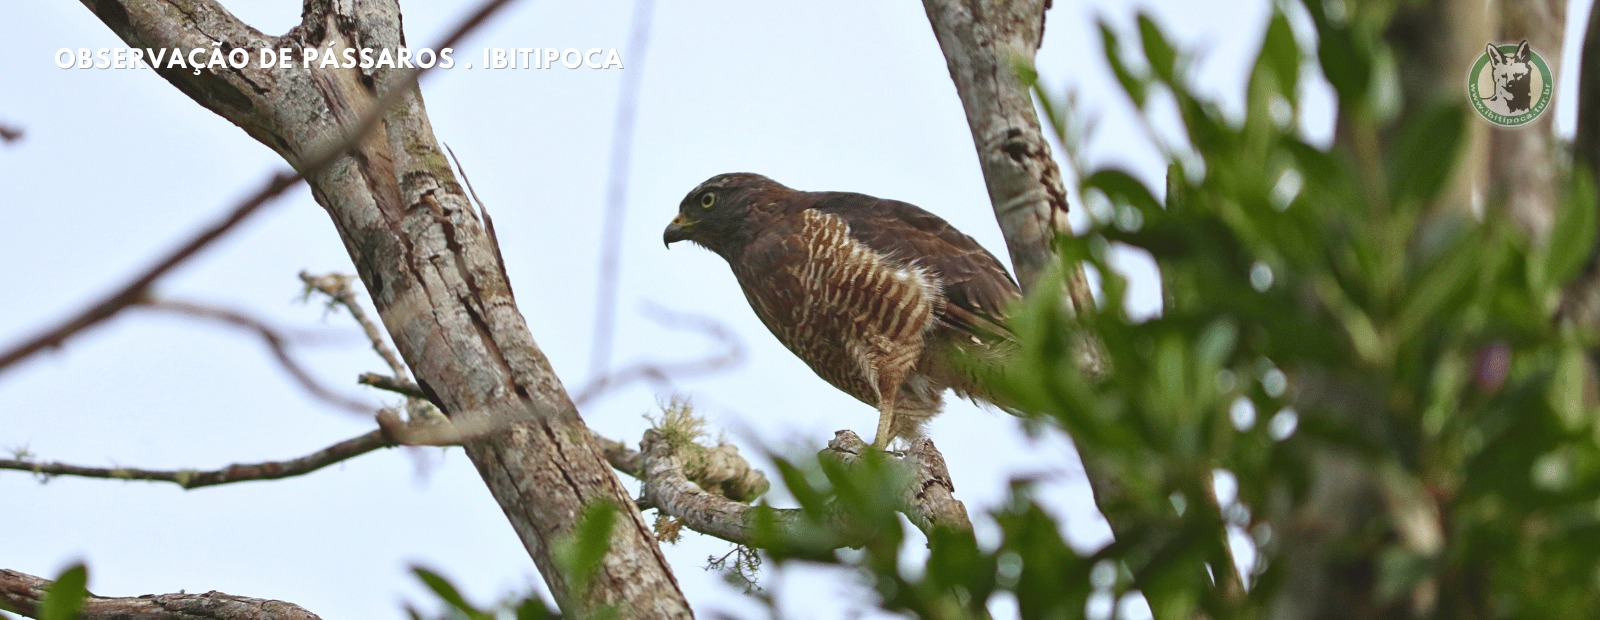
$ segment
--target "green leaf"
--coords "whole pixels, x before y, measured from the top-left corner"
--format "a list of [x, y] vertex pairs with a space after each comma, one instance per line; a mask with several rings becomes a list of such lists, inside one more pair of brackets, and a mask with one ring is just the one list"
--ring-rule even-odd
[[1544, 272], [1547, 283], [1552, 286], [1562, 286], [1571, 280], [1591, 257], [1598, 227], [1596, 208], [1597, 195], [1594, 180], [1587, 172], [1578, 172], [1569, 185], [1571, 189], [1557, 214], [1546, 255]]
[[468, 604], [453, 584], [443, 577], [433, 572], [419, 566], [413, 566], [412, 571], [424, 584], [452, 608], [460, 612], [473, 620], [491, 620], [491, 615]]
[[1138, 208], [1148, 217], [1159, 214], [1162, 210], [1159, 203], [1144, 184], [1127, 172], [1113, 169], [1101, 169], [1083, 181], [1083, 187], [1100, 189], [1114, 204], [1126, 204]]
[[1210, 372], [1222, 367], [1232, 353], [1238, 337], [1238, 325], [1228, 317], [1222, 317], [1212, 322], [1200, 333], [1196, 348], [1199, 370]]
[[1318, 56], [1324, 75], [1340, 97], [1341, 109], [1357, 109], [1365, 98], [1372, 70], [1371, 62], [1368, 55], [1358, 50], [1348, 28], [1325, 26], [1319, 28]]
[[1282, 94], [1293, 97], [1297, 92], [1298, 78], [1302, 55], [1286, 17], [1281, 12], [1275, 11], [1265, 34], [1258, 63], [1266, 66], [1274, 77]]
[[1143, 108], [1146, 95], [1146, 80], [1133, 75], [1123, 62], [1120, 53], [1117, 36], [1102, 19], [1098, 24], [1101, 32], [1105, 56], [1109, 66], [1120, 84], [1137, 107]]
[[1397, 141], [1393, 158], [1395, 169], [1391, 177], [1391, 195], [1396, 203], [1403, 203], [1408, 199], [1415, 199], [1417, 208], [1426, 208], [1435, 199], [1452, 172], [1458, 159], [1459, 145], [1465, 129], [1466, 117], [1465, 107], [1452, 103], [1434, 107], [1421, 114], [1405, 127]]
[[531, 595], [516, 606], [516, 620], [547, 620], [559, 616], [549, 609], [541, 598], [537, 595]]
[[37, 620], [74, 620], [79, 617], [84, 599], [88, 596], [87, 585], [87, 571], [85, 566], [80, 563], [71, 566], [62, 572], [47, 589], [38, 611]]
[[557, 558], [575, 595], [582, 596], [587, 590], [589, 582], [598, 571], [610, 544], [610, 539], [618, 517], [619, 510], [609, 502], [597, 501], [586, 506], [574, 529], [557, 542]]
[[1145, 12], [1140, 12], [1137, 18], [1140, 35], [1145, 54], [1153, 72], [1163, 81], [1170, 83], [1175, 82], [1176, 62], [1176, 53], [1173, 47], [1166, 39], [1154, 21]]

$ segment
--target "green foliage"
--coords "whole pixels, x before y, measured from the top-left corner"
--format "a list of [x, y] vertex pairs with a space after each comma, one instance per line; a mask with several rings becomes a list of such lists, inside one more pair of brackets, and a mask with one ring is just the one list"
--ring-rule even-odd
[[[1588, 616], [1600, 603], [1600, 463], [1594, 405], [1583, 398], [1590, 333], [1552, 318], [1562, 289], [1589, 260], [1596, 232], [1595, 190], [1578, 174], [1560, 208], [1556, 235], [1547, 247], [1532, 246], [1497, 204], [1481, 222], [1469, 214], [1463, 193], [1454, 191], [1468, 117], [1461, 102], [1422, 103], [1404, 114], [1379, 115], [1380, 69], [1393, 52], [1382, 43], [1385, 7], [1340, 3], [1351, 15], [1333, 15], [1315, 0], [1306, 3], [1317, 30], [1317, 61], [1338, 95], [1340, 134], [1330, 148], [1309, 144], [1298, 133], [1300, 49], [1283, 15], [1273, 15], [1249, 84], [1245, 117], [1232, 121], [1164, 68], [1174, 63], [1158, 28], [1146, 18], [1138, 22], [1146, 58], [1128, 59], [1105, 28], [1112, 70], [1135, 103], [1157, 88], [1173, 94], [1194, 152], [1173, 154], [1164, 202], [1132, 175], [1116, 170], [1079, 170], [1083, 194], [1103, 196], [1116, 214], [1061, 247], [1066, 260], [1085, 260], [1105, 279], [1104, 311], [1082, 320], [1104, 343], [1112, 373], [1098, 383], [1083, 379], [1072, 354], [1075, 322], [1052, 297], [1031, 298], [1014, 325], [1024, 341], [1025, 360], [1008, 376], [1019, 401], [1074, 436], [1090, 470], [1116, 482], [1118, 494], [1099, 498], [1119, 540], [1100, 555], [1128, 572], [1159, 618], [1259, 616], [1279, 595], [1295, 550], [1283, 530], [1307, 518], [1348, 519], [1356, 530], [1320, 539], [1320, 566], [1350, 598], [1348, 612], [1545, 617]], [[1126, 287], [1106, 258], [1113, 244], [1143, 248], [1160, 265], [1165, 302], [1159, 317], [1137, 322], [1121, 313]], [[1228, 562], [1224, 528], [1230, 523], [1255, 535], [1262, 561], [1243, 597], [1215, 584], [1210, 575]], [[1377, 495], [1320, 515], [1316, 485], [1334, 480], [1363, 485]], [[1207, 500], [1215, 470], [1230, 471], [1238, 481], [1238, 504], [1227, 512]], [[1153, 68], [1145, 77], [1123, 68], [1143, 63]]]
[[597, 502], [589, 504], [580, 516], [575, 530], [556, 544], [554, 558], [561, 567], [561, 573], [569, 579], [569, 586], [574, 597], [582, 597], [588, 590], [589, 583], [600, 567], [606, 553], [620, 512], [616, 506], [603, 502]]
[[86, 588], [87, 582], [87, 568], [80, 562], [65, 569], [48, 588], [37, 611], [36, 618], [40, 620], [76, 620], [80, 615], [84, 600], [89, 594]]
[[[559, 614], [553, 613], [537, 594], [530, 594], [524, 597], [515, 597], [492, 608], [478, 608], [467, 602], [454, 585], [445, 578], [424, 568], [413, 566], [412, 571], [443, 603], [441, 613], [434, 617], [444, 620], [547, 620], [560, 618]], [[412, 608], [408, 614], [414, 620], [422, 620], [425, 616]]]
[[[816, 521], [842, 509], [874, 535], [857, 555], [774, 553], [776, 561], [852, 562], [869, 578], [886, 609], [939, 618], [985, 617], [987, 600], [1002, 590], [1015, 594], [1022, 618], [1081, 618], [1091, 597], [1141, 592], [1158, 619], [1263, 617], [1288, 607], [1348, 617], [1587, 617], [1600, 607], [1600, 449], [1587, 358], [1596, 341], [1591, 331], [1555, 318], [1561, 291], [1589, 262], [1597, 228], [1595, 188], [1580, 174], [1562, 194], [1556, 235], [1547, 246], [1532, 245], [1499, 204], [1473, 215], [1460, 179], [1469, 118], [1463, 101], [1397, 103], [1394, 54], [1383, 38], [1395, 7], [1383, 4], [1305, 2], [1317, 34], [1313, 46], [1298, 41], [1284, 14], [1272, 15], [1252, 70], [1242, 119], [1193, 92], [1184, 75], [1186, 57], [1148, 16], [1137, 19], [1138, 49], [1119, 44], [1119, 33], [1101, 24], [1108, 64], [1130, 100], [1142, 109], [1151, 92], [1170, 92], [1187, 134], [1169, 152], [1166, 186], [1153, 188], [1125, 170], [1077, 169], [1082, 195], [1111, 204], [1110, 214], [1058, 248], [1065, 264], [1086, 263], [1102, 276], [1103, 311], [1077, 318], [1052, 294], [1036, 295], [1012, 315], [1024, 358], [1003, 379], [1021, 407], [1072, 436], [1092, 476], [1112, 484], [1096, 499], [1118, 534], [1115, 543], [1086, 557], [1072, 551], [1022, 480], [994, 516], [1003, 534], [997, 549], [979, 549], [970, 536], [936, 532], [922, 571], [901, 571], [899, 548], [906, 535], [870, 471], [779, 463], [783, 482]], [[1123, 313], [1127, 285], [1108, 260], [1114, 245], [1142, 249], [1160, 266], [1164, 299], [1159, 317], [1136, 320]], [[1334, 88], [1341, 117], [1333, 145], [1312, 144], [1299, 132], [1302, 87], [1317, 67]], [[1076, 346], [1085, 327], [1101, 339], [1110, 371], [1102, 379], [1083, 376]], [[1041, 106], [1069, 151], [1076, 149], [1070, 106], [1040, 90]], [[1249, 575], [1235, 575], [1229, 530], [1249, 535], [1258, 558]], [[1237, 481], [1236, 499], [1221, 504], [1212, 488], [1219, 471]], [[1286, 586], [1311, 576], [1327, 590], [1315, 600]]]
[[[934, 531], [921, 570], [902, 570], [901, 548], [908, 535], [894, 509], [893, 471], [874, 455], [851, 469], [824, 460], [777, 461], [782, 481], [803, 508], [799, 523], [757, 522], [773, 561], [853, 564], [876, 591], [884, 608], [926, 618], [983, 618], [994, 595], [1011, 592], [1023, 618], [1082, 618], [1092, 597], [1121, 602], [1129, 591], [1142, 593], [1158, 620], [1209, 618], [1299, 617], [1573, 618], [1600, 608], [1600, 446], [1589, 359], [1597, 341], [1591, 329], [1555, 317], [1562, 290], [1591, 260], [1597, 230], [1596, 188], [1581, 174], [1562, 192], [1555, 235], [1547, 245], [1531, 244], [1498, 203], [1474, 215], [1460, 179], [1468, 118], [1463, 101], [1397, 101], [1397, 53], [1384, 42], [1395, 4], [1303, 1], [1315, 30], [1314, 44], [1297, 38], [1284, 14], [1272, 15], [1248, 83], [1243, 117], [1232, 117], [1189, 87], [1186, 54], [1146, 15], [1137, 19], [1138, 48], [1124, 47], [1112, 26], [1100, 24], [1107, 64], [1126, 95], [1141, 111], [1153, 92], [1170, 93], [1182, 122], [1184, 148], [1161, 144], [1169, 159], [1165, 185], [1153, 188], [1126, 170], [1076, 169], [1081, 196], [1113, 207], [1084, 236], [1060, 240], [1064, 265], [1087, 264], [1101, 275], [1103, 310], [1073, 317], [1049, 282], [1010, 317], [1023, 351], [1002, 385], [1034, 420], [1072, 435], [1091, 477], [1105, 483], [1096, 501], [1116, 531], [1116, 542], [1085, 557], [1072, 550], [1025, 480], [1014, 481], [1008, 501], [991, 513], [1002, 534], [997, 548], [980, 548], [968, 533]], [[1108, 259], [1118, 245], [1147, 251], [1161, 269], [1163, 301], [1159, 317], [1135, 320], [1123, 312], [1128, 287]], [[1337, 95], [1338, 134], [1331, 145], [1312, 144], [1299, 132], [1302, 88], [1318, 69]], [[1073, 106], [1040, 90], [1041, 107], [1076, 163]], [[597, 561], [607, 526], [585, 526], [563, 557], [576, 571]], [[843, 522], [857, 525], [861, 548], [847, 554], [804, 543]], [[1099, 337], [1109, 372], [1086, 378], [1077, 359], [1084, 330]], [[1229, 531], [1247, 533], [1257, 557], [1250, 574], [1236, 575]], [[1219, 500], [1213, 485], [1222, 471], [1238, 483], [1236, 497]], [[1037, 87], [1039, 76], [1022, 66], [1022, 78]], [[458, 596], [436, 587], [459, 610]]]

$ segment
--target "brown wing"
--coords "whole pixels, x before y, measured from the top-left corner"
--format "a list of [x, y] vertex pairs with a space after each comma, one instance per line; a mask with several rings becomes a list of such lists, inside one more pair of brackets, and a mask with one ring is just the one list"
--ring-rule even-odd
[[937, 216], [909, 203], [844, 192], [816, 192], [811, 194], [813, 209], [838, 216], [848, 224], [852, 238], [902, 264], [914, 263], [939, 277], [948, 306], [940, 321], [963, 332], [986, 339], [1011, 336], [1002, 321], [1006, 306], [1021, 296], [1018, 286], [1000, 262], [977, 242]]

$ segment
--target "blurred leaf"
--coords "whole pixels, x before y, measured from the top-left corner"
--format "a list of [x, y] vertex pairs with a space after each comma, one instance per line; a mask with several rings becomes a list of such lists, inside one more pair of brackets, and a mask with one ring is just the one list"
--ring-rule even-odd
[[561, 565], [575, 596], [582, 596], [587, 590], [590, 582], [599, 569], [609, 546], [619, 512], [617, 508], [608, 502], [598, 501], [585, 506], [574, 530], [557, 543], [556, 559]]
[[1281, 12], [1275, 10], [1267, 28], [1258, 62], [1269, 68], [1276, 81], [1281, 93], [1290, 96], [1297, 95], [1298, 78], [1302, 56], [1287, 19]]
[[1096, 172], [1083, 181], [1083, 187], [1099, 189], [1115, 204], [1126, 204], [1140, 209], [1147, 217], [1159, 214], [1162, 210], [1158, 202], [1147, 187], [1131, 175], [1121, 170], [1103, 169]]
[[88, 595], [87, 586], [87, 568], [79, 562], [67, 568], [48, 586], [38, 610], [37, 620], [76, 620], [79, 616], [85, 599]]
[[413, 566], [412, 571], [423, 583], [453, 609], [463, 614], [471, 620], [492, 620], [492, 615], [468, 604], [453, 584], [438, 574], [418, 566]]
[[1573, 175], [1566, 198], [1561, 205], [1553, 227], [1546, 256], [1544, 275], [1551, 287], [1562, 286], [1571, 281], [1592, 255], [1597, 229], [1600, 225], [1597, 221], [1596, 206], [1597, 197], [1593, 177], [1586, 173], [1580, 172]]
[[1318, 25], [1318, 56], [1324, 75], [1338, 95], [1342, 106], [1357, 106], [1364, 103], [1372, 71], [1372, 59], [1357, 48], [1349, 28], [1330, 26], [1324, 22]]
[[1459, 145], [1465, 129], [1466, 115], [1464, 107], [1455, 103], [1433, 106], [1401, 131], [1394, 153], [1395, 171], [1390, 176], [1392, 186], [1391, 193], [1397, 203], [1408, 199], [1417, 201], [1416, 206], [1423, 208], [1431, 207], [1426, 201], [1437, 196], [1454, 169], [1460, 152]]
[[560, 617], [551, 610], [538, 595], [530, 595], [516, 606], [516, 620], [547, 620]]
[[1166, 39], [1158, 27], [1148, 14], [1141, 11], [1138, 15], [1137, 21], [1144, 52], [1154, 74], [1162, 80], [1169, 83], [1175, 82], [1176, 60], [1176, 53], [1173, 47]]
[[1105, 57], [1114, 75], [1123, 88], [1125, 93], [1129, 96], [1137, 107], [1142, 108], [1146, 97], [1146, 81], [1133, 75], [1124, 64], [1121, 57], [1117, 36], [1107, 23], [1102, 20], [1098, 23], [1102, 38]]

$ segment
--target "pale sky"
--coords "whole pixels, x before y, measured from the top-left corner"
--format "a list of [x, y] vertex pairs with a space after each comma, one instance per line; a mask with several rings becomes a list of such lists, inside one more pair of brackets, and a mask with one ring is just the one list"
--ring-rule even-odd
[[[718, 172], [757, 171], [797, 189], [855, 191], [911, 202], [940, 215], [1004, 258], [965, 119], [924, 12], [917, 3], [658, 2], [647, 55], [628, 56], [632, 1], [522, 1], [456, 49], [457, 68], [432, 74], [422, 88], [437, 137], [452, 146], [493, 215], [519, 302], [536, 339], [570, 389], [587, 382], [601, 223], [618, 90], [624, 71], [643, 71], [630, 176], [613, 365], [698, 358], [714, 347], [703, 336], [664, 329], [639, 311], [644, 303], [717, 318], [744, 339], [747, 363], [716, 376], [679, 381], [675, 389], [750, 456], [763, 444], [811, 454], [842, 428], [870, 437], [877, 414], [819, 379], [761, 326], [720, 258], [685, 243], [663, 250], [660, 235], [686, 191]], [[183, 491], [170, 484], [58, 478], [42, 486], [26, 473], [0, 471], [0, 566], [50, 578], [74, 559], [88, 561], [93, 592], [108, 596], [210, 590], [295, 602], [327, 619], [399, 618], [403, 601], [433, 603], [406, 570], [421, 563], [449, 577], [474, 602], [485, 604], [543, 582], [496, 504], [460, 449], [395, 449], [373, 453], [301, 478]], [[26, 130], [24, 142], [0, 146], [0, 187], [7, 189], [0, 232], [0, 347], [8, 347], [123, 282], [285, 166], [275, 155], [147, 70], [59, 70], [52, 59], [59, 48], [125, 47], [78, 2], [25, 3], [11, 5], [0, 27], [0, 122]], [[85, 465], [199, 469], [299, 456], [374, 428], [371, 421], [331, 408], [296, 387], [249, 334], [135, 310], [0, 375], [0, 449], [27, 448], [39, 458]], [[1096, 14], [1128, 32], [1142, 5], [1198, 58], [1192, 81], [1236, 111], [1270, 4], [1056, 1], [1037, 65], [1052, 89], [1077, 91], [1082, 111], [1099, 120], [1083, 155], [1092, 164], [1124, 167], [1157, 189], [1164, 169], [1101, 62]], [[302, 187], [160, 283], [158, 294], [245, 310], [275, 324], [327, 336], [295, 352], [325, 382], [375, 404], [397, 400], [353, 384], [357, 373], [384, 370], [349, 320], [297, 302], [299, 270], [354, 272], [326, 214]], [[1047, 502], [1079, 549], [1093, 549], [1108, 539], [1067, 441], [1057, 435], [1030, 442], [1012, 417], [950, 400], [930, 428], [984, 542], [997, 540], [985, 511], [1003, 497], [1012, 476], [1044, 476]], [[768, 570], [762, 581], [796, 617], [840, 618], [869, 605], [873, 594], [840, 570]], [[753, 618], [755, 605], [701, 566], [731, 546], [692, 533], [666, 551], [687, 596], [702, 618], [717, 610]], [[486, 47], [619, 48], [626, 69], [467, 70]], [[673, 395], [642, 385], [610, 394], [582, 410], [587, 423], [607, 436], [636, 443], [658, 401]], [[403, 5], [409, 45], [426, 47], [460, 18], [463, 9], [415, 2]], [[298, 20], [299, 2], [226, 1], [235, 14], [264, 32], [279, 35]], [[1160, 305], [1152, 267], [1135, 256], [1122, 261], [1134, 281], [1129, 312], [1145, 317]], [[1327, 89], [1312, 81], [1310, 133], [1326, 135]], [[1074, 192], [1072, 217], [1081, 229], [1085, 212]], [[996, 600], [998, 617], [1014, 615], [1014, 604]], [[1577, 28], [1586, 15], [1581, 7], [1568, 18]]]

